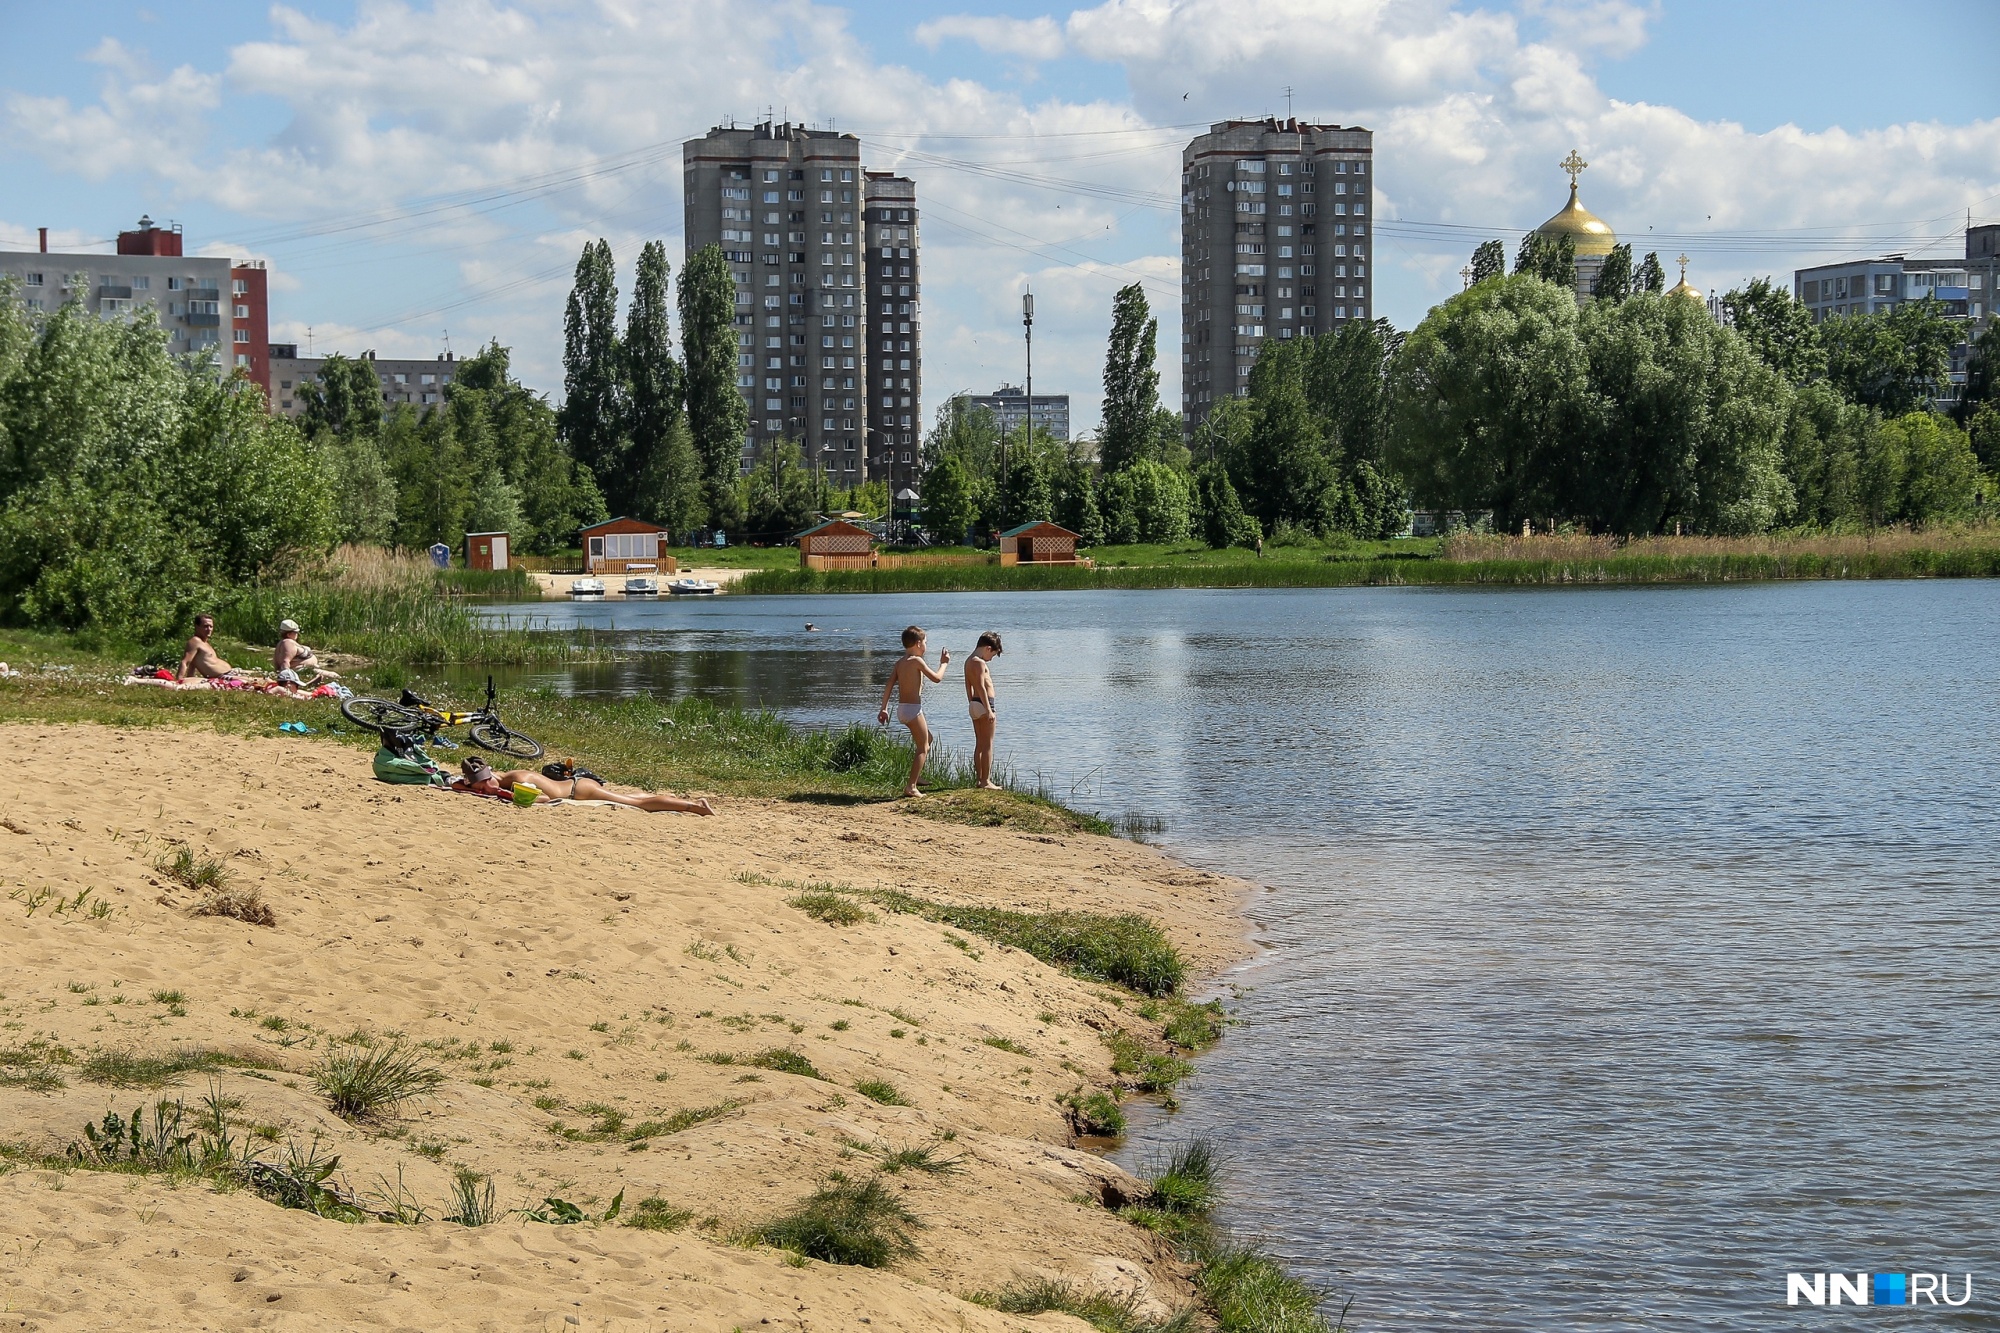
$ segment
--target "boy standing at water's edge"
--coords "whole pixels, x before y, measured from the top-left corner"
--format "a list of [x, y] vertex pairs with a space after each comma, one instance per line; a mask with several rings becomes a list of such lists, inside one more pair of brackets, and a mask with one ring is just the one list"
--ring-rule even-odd
[[970, 715], [975, 734], [974, 768], [979, 787], [991, 790], [1002, 789], [991, 777], [994, 738], [997, 725], [997, 708], [990, 662], [1002, 652], [1000, 635], [989, 630], [979, 636], [975, 652], [965, 665], [965, 681]]
[[949, 665], [951, 656], [948, 648], [941, 653], [939, 669], [932, 668], [926, 660], [926, 635], [922, 628], [912, 625], [902, 632], [904, 656], [898, 660], [883, 691], [877, 722], [886, 724], [889, 717], [889, 700], [893, 691], [898, 695], [897, 719], [910, 730], [914, 749], [913, 761], [903, 795], [909, 797], [921, 795], [917, 784], [931, 744], [931, 737], [922, 708], [923, 681], [941, 682], [944, 677], [943, 667]]

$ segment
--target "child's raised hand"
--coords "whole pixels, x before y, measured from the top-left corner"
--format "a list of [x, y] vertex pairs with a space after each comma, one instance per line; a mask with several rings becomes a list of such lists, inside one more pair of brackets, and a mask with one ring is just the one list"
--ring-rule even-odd
[[889, 711], [885, 705], [878, 713], [878, 723], [886, 725], [889, 718]]
[[949, 649], [945, 649], [941, 651], [940, 665], [948, 665], [951, 659], [951, 654]]

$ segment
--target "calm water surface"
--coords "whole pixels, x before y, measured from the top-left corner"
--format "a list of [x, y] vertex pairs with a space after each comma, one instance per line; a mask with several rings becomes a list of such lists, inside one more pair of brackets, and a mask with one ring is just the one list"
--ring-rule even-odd
[[[1999, 983], [1996, 979], [2000, 582], [1941, 582], [1586, 591], [1325, 590], [800, 598], [529, 608], [536, 617], [615, 627], [651, 651], [639, 663], [539, 679], [569, 690], [700, 692], [827, 724], [867, 718], [905, 622], [962, 655], [982, 628], [1003, 630], [1001, 756], [1087, 807], [1162, 815], [1177, 855], [1257, 881], [1258, 956], [1230, 977], [1242, 1025], [1207, 1057], [1183, 1112], [1139, 1136], [1129, 1162], [1195, 1130], [1215, 1133], [1231, 1152], [1230, 1218], [1354, 1303], [1352, 1319], [1366, 1330], [1747, 1327], [1798, 1318], [1783, 1306], [1787, 1270], [1972, 1272], [1974, 1305], [1921, 1318], [1955, 1327], [2000, 1327]], [[970, 750], [956, 673], [930, 711], [948, 745]]]

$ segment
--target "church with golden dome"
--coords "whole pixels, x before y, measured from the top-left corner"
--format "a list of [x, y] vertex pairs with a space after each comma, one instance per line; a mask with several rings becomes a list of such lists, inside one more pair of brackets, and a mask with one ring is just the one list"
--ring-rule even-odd
[[[1558, 245], [1567, 237], [1575, 257], [1575, 288], [1579, 302], [1594, 295], [1605, 263], [1620, 242], [1612, 228], [1582, 204], [1579, 191], [1579, 177], [1589, 164], [1573, 149], [1558, 166], [1569, 175], [1569, 195], [1567, 204], [1535, 230], [1535, 235], [1544, 241]], [[1683, 254], [1678, 257], [1680, 280], [1666, 295], [1693, 299], [1706, 310], [1709, 302], [1702, 292], [1687, 281], [1688, 257]]]

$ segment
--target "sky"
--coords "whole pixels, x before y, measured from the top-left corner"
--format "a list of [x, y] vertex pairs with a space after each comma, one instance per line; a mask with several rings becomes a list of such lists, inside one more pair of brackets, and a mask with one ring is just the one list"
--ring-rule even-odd
[[1113, 292], [1137, 280], [1159, 314], [1162, 400], [1180, 402], [1178, 154], [1212, 121], [1287, 113], [1375, 131], [1377, 313], [1408, 329], [1451, 292], [1479, 239], [1517, 240], [1564, 204], [1567, 179], [1556, 165], [1572, 147], [1588, 160], [1581, 197], [1640, 253], [1688, 254], [1690, 281], [1715, 291], [1808, 264], [1889, 252], [1961, 255], [1964, 220], [2000, 220], [2000, 104], [1988, 76], [2000, 26], [1993, 0], [1734, 0], [1112, 0], [1072, 9], [1019, 0], [837, 5], [804, 0], [298, 0], [0, 2], [0, 249], [31, 249], [42, 225], [56, 250], [104, 252], [143, 213], [182, 225], [190, 252], [264, 260], [272, 271], [272, 338], [328, 351], [419, 357], [501, 341], [529, 385], [560, 396], [561, 311], [581, 245], [609, 239], [626, 293], [640, 246], [657, 237], [680, 267], [680, 143], [717, 124], [772, 115], [860, 135], [865, 165], [913, 176], [922, 210], [925, 408], [1021, 378], [1020, 292], [1036, 291], [1036, 391], [1072, 393], [1075, 429], [1094, 427]]

